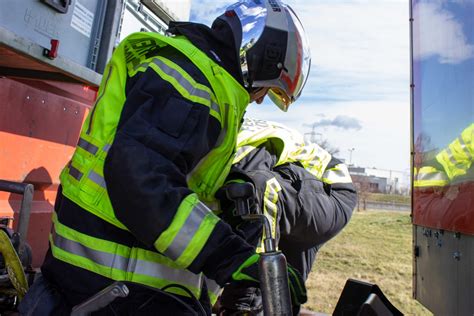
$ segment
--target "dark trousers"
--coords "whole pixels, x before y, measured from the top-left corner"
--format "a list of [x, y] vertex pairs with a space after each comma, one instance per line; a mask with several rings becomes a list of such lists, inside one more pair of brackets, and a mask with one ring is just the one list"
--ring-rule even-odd
[[[135, 294], [141, 285], [126, 284], [129, 288], [130, 292], [129, 296], [125, 298], [118, 298], [108, 306], [91, 314], [94, 315], [195, 315], [203, 315], [196, 302], [186, 297], [156, 292], [151, 294], [145, 294], [142, 290]], [[44, 277], [40, 276], [32, 286], [20, 304], [19, 309], [20, 315], [31, 316], [70, 315], [72, 307], [67, 302], [62, 294], [51, 284]], [[203, 306], [203, 312], [207, 315], [212, 315], [209, 306]]]

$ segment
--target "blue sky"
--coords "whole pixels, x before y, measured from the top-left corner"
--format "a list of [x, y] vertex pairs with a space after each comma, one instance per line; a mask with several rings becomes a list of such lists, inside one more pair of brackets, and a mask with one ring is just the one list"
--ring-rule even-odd
[[[444, 148], [450, 143], [468, 126], [474, 122], [474, 20], [472, 16], [474, 1], [417, 1], [414, 12], [415, 21], [422, 22], [416, 35], [414, 43], [415, 66], [417, 70], [415, 78], [416, 92], [415, 105], [422, 108], [422, 118], [420, 124], [415, 125], [415, 138], [422, 133], [424, 138], [429, 137], [429, 142], [424, 142], [424, 150], [440, 149]], [[435, 34], [429, 31], [434, 29], [438, 30]]]
[[[288, 0], [287, 2], [295, 11], [304, 25], [311, 46], [312, 58], [312, 70], [302, 95], [298, 101], [292, 105], [287, 113], [280, 112], [268, 99], [261, 105], [251, 104], [246, 115], [280, 122], [305, 133], [310, 132], [314, 124], [316, 133], [323, 134], [318, 136], [328, 140], [331, 145], [340, 149], [339, 158], [349, 160], [349, 149], [355, 148], [352, 154], [352, 162], [359, 166], [406, 171], [409, 167], [410, 125], [409, 72], [409, 12], [408, 1], [348, 1], [326, 0], [322, 1]], [[190, 21], [211, 25], [213, 18], [221, 14], [227, 5], [235, 1], [211, 0], [192, 1]]]

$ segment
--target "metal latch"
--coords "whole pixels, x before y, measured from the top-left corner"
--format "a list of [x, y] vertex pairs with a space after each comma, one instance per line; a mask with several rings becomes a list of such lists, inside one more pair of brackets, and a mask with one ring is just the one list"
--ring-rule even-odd
[[70, 5], [72, 1], [70, 0], [40, 0], [44, 3], [50, 6], [56, 10], [57, 11], [63, 14], [66, 14]]

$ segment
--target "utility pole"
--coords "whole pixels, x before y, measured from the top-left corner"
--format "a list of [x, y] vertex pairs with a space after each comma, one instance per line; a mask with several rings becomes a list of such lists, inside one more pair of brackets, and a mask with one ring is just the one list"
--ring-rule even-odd
[[317, 125], [318, 124], [314, 123], [313, 122], [311, 132], [304, 133], [304, 135], [310, 135], [310, 139], [309, 139], [311, 143], [317, 143], [316, 136], [317, 134], [321, 140], [322, 134], [320, 133], [315, 132], [315, 129]]
[[350, 152], [349, 166], [353, 165], [352, 164], [352, 153], [355, 149], [356, 148], [351, 148], [347, 150]]

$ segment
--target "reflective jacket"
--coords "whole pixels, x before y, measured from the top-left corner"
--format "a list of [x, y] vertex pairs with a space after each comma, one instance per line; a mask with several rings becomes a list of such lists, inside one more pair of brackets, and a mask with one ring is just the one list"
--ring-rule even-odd
[[454, 140], [444, 149], [439, 152], [435, 157], [434, 161], [425, 166], [414, 169], [414, 186], [418, 188], [427, 187], [440, 187], [445, 186], [456, 180], [462, 181], [463, 177], [468, 175], [472, 165], [474, 154], [474, 124], [471, 124]]
[[356, 202], [356, 192], [346, 165], [333, 157], [325, 150], [316, 144], [305, 142], [301, 134], [281, 124], [273, 122], [246, 118], [238, 137], [238, 147], [234, 161], [234, 166], [230, 178], [248, 178], [254, 183], [257, 193], [257, 202], [265, 216], [270, 220], [273, 237], [279, 239], [281, 233], [295, 248], [308, 249], [322, 244], [334, 236], [346, 225], [350, 218]]
[[436, 159], [443, 167], [446, 174], [450, 180], [465, 175], [472, 165], [474, 154], [474, 124], [472, 124], [463, 131], [460, 136], [448, 145], [448, 147], [437, 154]]
[[[105, 71], [95, 106], [85, 121], [75, 153], [61, 175], [62, 194], [65, 201], [57, 203], [50, 243], [52, 257], [49, 261], [59, 261], [113, 280], [125, 280], [158, 288], [176, 284], [184, 286], [199, 298], [204, 281], [201, 272], [221, 285], [228, 280], [231, 274], [252, 252], [251, 247], [231, 232], [230, 228], [216, 217], [203, 202], [213, 202], [214, 193], [223, 183], [230, 168], [240, 122], [249, 100], [247, 91], [218, 64], [197, 48], [183, 36], [167, 37], [154, 33], [137, 33], [129, 36], [117, 47]], [[167, 291], [188, 295], [178, 287], [170, 287]], [[46, 263], [43, 269], [50, 275], [56, 274]], [[217, 284], [207, 279], [207, 288], [217, 288]], [[56, 283], [63, 282], [56, 275]]]

